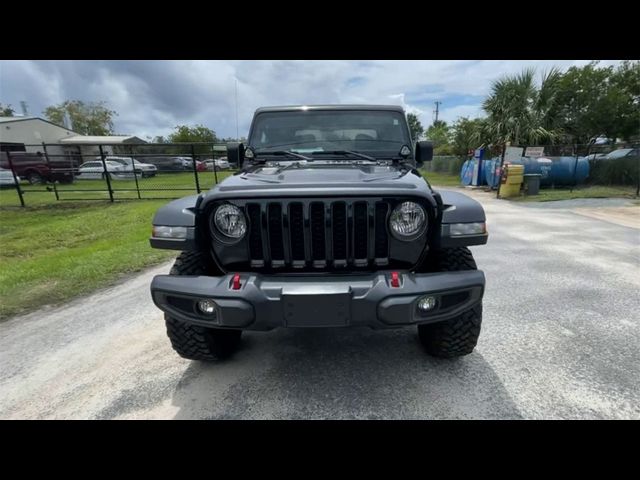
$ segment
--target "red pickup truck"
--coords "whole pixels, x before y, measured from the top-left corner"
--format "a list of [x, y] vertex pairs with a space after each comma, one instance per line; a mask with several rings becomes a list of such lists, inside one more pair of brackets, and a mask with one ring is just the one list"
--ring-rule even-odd
[[66, 161], [50, 159], [50, 163], [48, 164], [45, 156], [40, 153], [14, 152], [10, 152], [11, 160], [11, 166], [6, 152], [0, 152], [0, 168], [9, 169], [13, 168], [16, 176], [26, 180], [31, 184], [35, 184], [58, 181], [61, 183], [70, 183], [73, 181], [74, 171], [73, 165]]

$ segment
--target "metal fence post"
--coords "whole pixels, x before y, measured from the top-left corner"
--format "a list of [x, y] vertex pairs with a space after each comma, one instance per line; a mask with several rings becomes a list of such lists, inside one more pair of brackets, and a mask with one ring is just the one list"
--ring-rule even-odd
[[[136, 188], [138, 199], [141, 199], [140, 190], [137, 175], [135, 169], [135, 160], [133, 156], [133, 147], [129, 147], [129, 152], [131, 156], [132, 162], [132, 166], [134, 174]], [[142, 175], [142, 169], [141, 171], [141, 177]]]
[[216, 186], [218, 182], [217, 175], [217, 171], [215, 155], [215, 146], [213, 143], [211, 147], [212, 153], [213, 168], [214, 174], [214, 180]]
[[193, 168], [195, 179], [196, 189], [198, 194], [201, 193], [196, 163], [195, 156], [195, 149], [193, 144], [191, 144], [191, 152]]
[[46, 145], [43, 141], [42, 143], [43, 149], [44, 154], [49, 170], [51, 173], [51, 179], [56, 199], [58, 201], [60, 200], [55, 181], [53, 178], [53, 172], [47, 150]]
[[114, 202], [113, 191], [111, 186], [110, 175], [107, 169], [106, 163], [105, 156], [102, 145], [99, 145], [99, 151], [101, 159], [103, 166], [103, 174], [106, 180], [107, 185], [109, 194], [110, 200], [112, 203]]
[[496, 198], [499, 199], [500, 197], [500, 188], [504, 174], [504, 161], [506, 153], [506, 143], [504, 143], [502, 147], [502, 152], [500, 164], [500, 176], [497, 190], [496, 194]]
[[10, 151], [6, 152], [9, 165], [10, 168], [14, 179], [15, 185], [20, 201], [22, 207], [25, 207], [25, 203], [23, 197], [23, 193], [20, 186], [20, 182], [15, 172], [12, 161]]
[[578, 146], [577, 141], [574, 145], [575, 152], [575, 158], [573, 176], [573, 183], [570, 189], [570, 192], [573, 192], [573, 189], [577, 187], [577, 177], [578, 155]]

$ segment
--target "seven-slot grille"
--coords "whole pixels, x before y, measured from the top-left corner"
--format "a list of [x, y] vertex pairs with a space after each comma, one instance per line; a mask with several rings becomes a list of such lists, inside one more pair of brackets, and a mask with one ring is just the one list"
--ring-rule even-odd
[[248, 245], [251, 267], [334, 269], [353, 267], [383, 266], [389, 263], [389, 245], [387, 229], [387, 217], [391, 206], [385, 201], [373, 199], [369, 200], [312, 200], [304, 202], [293, 200], [260, 203], [246, 202], [245, 209], [249, 223]]

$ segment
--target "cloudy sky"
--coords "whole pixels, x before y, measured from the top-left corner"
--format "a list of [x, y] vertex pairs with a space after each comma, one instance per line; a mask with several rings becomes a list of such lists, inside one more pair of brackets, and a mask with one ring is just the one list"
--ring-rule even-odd
[[[158, 135], [168, 135], [177, 124], [204, 124], [223, 137], [236, 136], [236, 113], [235, 88], [237, 79], [238, 95], [238, 128], [241, 136], [246, 136], [253, 111], [260, 106], [298, 104], [343, 103], [362, 103], [403, 104], [407, 111], [418, 114], [425, 128], [433, 122], [434, 101], [440, 101], [440, 118], [450, 122], [461, 116], [482, 116], [481, 103], [488, 92], [492, 81], [502, 75], [519, 72], [526, 66], [536, 67], [539, 73], [553, 66], [565, 69], [573, 65], [585, 65], [587, 61], [330, 61], [127, 61], [0, 61], [0, 104], [10, 104], [21, 114], [20, 101], [26, 101], [29, 115], [41, 115], [45, 107], [69, 99], [89, 101], [104, 101], [119, 114], [115, 119], [115, 133], [136, 135], [144, 139]], [[619, 63], [604, 60], [603, 65]]]

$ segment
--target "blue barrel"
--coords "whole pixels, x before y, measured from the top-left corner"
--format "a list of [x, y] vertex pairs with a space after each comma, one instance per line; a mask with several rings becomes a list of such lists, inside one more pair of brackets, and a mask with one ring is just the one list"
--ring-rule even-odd
[[523, 174], [541, 174], [541, 186], [556, 185], [572, 185], [575, 183], [583, 183], [589, 175], [589, 161], [584, 157], [578, 157], [576, 165], [576, 157], [570, 156], [564, 156], [560, 157], [522, 157], [511, 162], [511, 163], [523, 165], [525, 169]]

